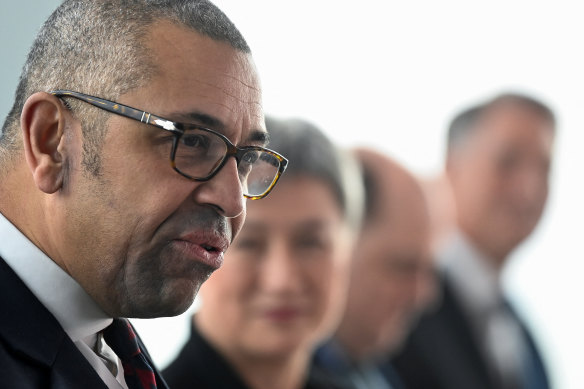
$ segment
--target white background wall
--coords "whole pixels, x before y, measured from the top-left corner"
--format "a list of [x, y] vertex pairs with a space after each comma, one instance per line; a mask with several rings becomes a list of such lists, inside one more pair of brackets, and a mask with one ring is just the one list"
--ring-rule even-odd
[[[584, 215], [584, 151], [584, 120], [581, 114], [584, 85], [584, 69], [582, 7], [577, 1], [498, 0], [388, 1], [333, 1], [217, 0], [218, 4], [238, 26], [252, 48], [264, 87], [264, 105], [266, 112], [284, 116], [299, 116], [312, 120], [342, 145], [369, 145], [381, 148], [421, 176], [428, 177], [440, 173], [444, 151], [445, 128], [452, 115], [469, 104], [498, 92], [510, 89], [530, 93], [550, 104], [556, 111], [560, 120], [550, 201], [542, 223], [530, 240], [516, 252], [505, 278], [507, 287], [531, 322], [547, 356], [554, 381], [558, 389], [581, 389], [584, 385], [584, 371], [579, 353], [584, 344], [584, 310], [579, 302], [584, 294], [581, 219]], [[0, 25], [1, 72], [0, 115], [5, 116], [12, 101], [16, 81], [27, 50], [40, 23], [59, 2], [55, 0], [27, 0], [18, 2], [3, 1], [0, 6], [3, 21]], [[177, 318], [136, 322], [155, 358], [163, 365], [168, 362], [187, 334], [187, 315]]]

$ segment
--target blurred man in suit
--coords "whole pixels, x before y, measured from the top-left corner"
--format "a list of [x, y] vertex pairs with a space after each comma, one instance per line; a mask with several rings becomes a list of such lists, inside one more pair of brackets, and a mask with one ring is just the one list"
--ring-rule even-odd
[[426, 204], [420, 184], [409, 172], [388, 157], [372, 150], [360, 149], [355, 152], [363, 171], [366, 205], [366, 214], [353, 257], [349, 292], [346, 310], [334, 338], [318, 350], [315, 359], [315, 365], [340, 381], [349, 388], [362, 389], [397, 389], [402, 387], [399, 379], [391, 367], [384, 362], [389, 355], [399, 348], [421, 310], [433, 294], [433, 268], [430, 251], [430, 221]]
[[126, 317], [148, 318], [180, 314], [190, 306], [201, 284], [222, 264], [223, 254], [243, 224], [246, 198], [259, 199], [271, 190], [287, 163], [281, 156], [262, 147], [267, 141], [258, 79], [247, 43], [222, 11], [206, 0], [167, 1], [65, 0], [49, 18], [37, 36], [25, 64], [12, 110], [5, 121], [0, 138], [0, 371], [0, 386], [9, 388], [166, 388]]
[[452, 121], [449, 131], [446, 170], [456, 208], [456, 230], [436, 256], [443, 270], [441, 303], [427, 314], [413, 333], [404, 351], [394, 362], [409, 389], [483, 389], [548, 388], [549, 384], [541, 356], [529, 331], [501, 293], [500, 274], [512, 251], [533, 231], [541, 217], [548, 194], [548, 182], [555, 129], [555, 116], [548, 107], [531, 97], [515, 94], [505, 94], [464, 111]]

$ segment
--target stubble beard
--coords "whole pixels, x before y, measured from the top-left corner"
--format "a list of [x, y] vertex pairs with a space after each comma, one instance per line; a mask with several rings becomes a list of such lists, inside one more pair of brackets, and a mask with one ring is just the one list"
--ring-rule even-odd
[[170, 276], [165, 270], [165, 255], [159, 254], [140, 258], [136, 263], [133, 271], [126, 270], [119, 280], [122, 286], [118, 292], [120, 316], [136, 318], [151, 318], [175, 316], [185, 312], [192, 304], [201, 286], [211, 275], [214, 269], [208, 265], [193, 261], [183, 266], [184, 270]]

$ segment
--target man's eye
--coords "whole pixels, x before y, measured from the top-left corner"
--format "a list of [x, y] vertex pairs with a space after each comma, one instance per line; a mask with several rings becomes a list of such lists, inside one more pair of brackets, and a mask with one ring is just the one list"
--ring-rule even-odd
[[238, 167], [238, 173], [241, 179], [247, 179], [251, 172], [252, 166], [251, 164], [247, 163], [240, 163]]
[[208, 148], [210, 144], [209, 138], [203, 135], [198, 134], [196, 135], [185, 135], [181, 138], [181, 142], [186, 146], [193, 148]]
[[257, 161], [259, 157], [259, 153], [256, 151], [251, 151], [244, 154], [239, 164], [238, 169], [240, 177], [247, 178], [251, 171], [254, 165]]
[[326, 247], [326, 244], [323, 239], [321, 239], [317, 237], [312, 236], [309, 236], [305, 237], [300, 237], [295, 240], [295, 246], [300, 249], [320, 249]]
[[250, 151], [243, 155], [242, 161], [243, 163], [251, 165], [257, 161], [259, 156], [259, 152], [255, 151]]
[[264, 242], [260, 239], [252, 238], [239, 237], [235, 241], [233, 247], [237, 250], [258, 251], [262, 250], [264, 246]]

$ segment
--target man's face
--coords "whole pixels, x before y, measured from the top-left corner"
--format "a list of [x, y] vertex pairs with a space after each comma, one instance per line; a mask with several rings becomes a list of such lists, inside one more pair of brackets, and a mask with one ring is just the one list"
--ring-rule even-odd
[[[107, 313], [114, 316], [149, 317], [177, 315], [190, 306], [200, 286], [223, 261], [223, 253], [240, 229], [245, 216], [245, 204], [238, 177], [235, 159], [231, 158], [217, 175], [208, 182], [193, 182], [174, 172], [169, 161], [171, 138], [167, 132], [117, 115], [111, 115], [107, 123], [108, 129], [102, 152], [102, 174], [97, 178], [82, 170], [79, 164], [73, 169], [63, 217], [55, 217], [61, 241], [58, 256], [62, 266], [79, 282]], [[118, 102], [150, 112], [175, 121], [202, 124], [224, 134], [236, 145], [257, 145], [255, 133], [264, 131], [259, 83], [249, 56], [192, 31], [163, 22], [158, 22], [144, 41], [158, 72], [147, 85], [121, 96]]]
[[202, 307], [195, 316], [200, 329], [221, 349], [231, 355], [243, 355], [259, 357], [277, 357], [294, 355], [295, 351], [309, 352], [336, 325], [340, 316], [345, 297], [350, 251], [349, 230], [333, 193], [326, 184], [316, 179], [295, 177], [284, 181], [263, 201], [250, 203], [245, 225], [226, 257], [225, 266], [213, 275], [201, 290]]
[[548, 180], [554, 131], [551, 124], [532, 110], [523, 106], [506, 104], [492, 109], [479, 120], [474, 130], [449, 159], [448, 172], [451, 181], [457, 209], [459, 226], [485, 253], [497, 261], [499, 265], [518, 244], [532, 232], [540, 218], [548, 195]]
[[341, 329], [355, 346], [351, 351], [357, 359], [363, 359], [381, 356], [395, 351], [405, 338], [419, 312], [426, 304], [433, 290], [433, 273], [430, 252], [429, 219], [420, 197], [398, 198], [388, 196], [389, 201], [393, 201], [395, 206], [379, 208], [377, 221], [364, 227], [357, 242], [353, 262], [347, 308]]

